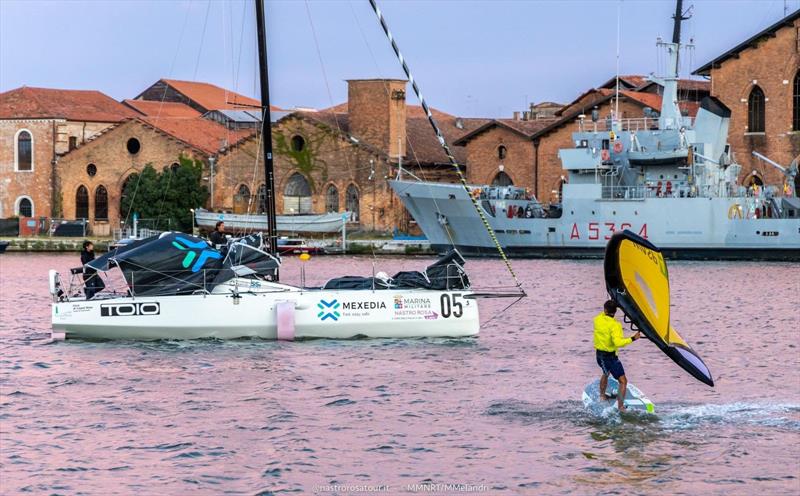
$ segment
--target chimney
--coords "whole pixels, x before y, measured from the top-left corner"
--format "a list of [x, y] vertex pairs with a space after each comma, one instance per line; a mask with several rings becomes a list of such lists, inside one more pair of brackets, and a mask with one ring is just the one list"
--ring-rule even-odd
[[530, 112], [528, 111], [523, 111], [522, 116], [523, 114], [523, 119], [524, 121], [528, 121], [530, 118]]
[[520, 111], [514, 111], [513, 114], [513, 120], [515, 121], [519, 121], [520, 119]]
[[372, 79], [370, 80], [348, 80], [348, 108], [350, 133], [358, 139], [387, 152], [390, 157], [406, 156], [406, 81], [393, 79]]

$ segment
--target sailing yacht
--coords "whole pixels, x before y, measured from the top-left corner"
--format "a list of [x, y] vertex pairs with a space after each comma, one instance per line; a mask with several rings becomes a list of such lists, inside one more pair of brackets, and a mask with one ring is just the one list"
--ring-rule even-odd
[[[342, 277], [331, 280], [321, 287], [311, 288], [280, 283], [276, 226], [271, 132], [268, 124], [261, 129], [267, 189], [266, 204], [268, 231], [265, 236], [259, 233], [231, 241], [219, 251], [205, 240], [183, 233], [167, 232], [117, 248], [79, 269], [73, 269], [69, 284], [54, 269], [49, 272], [49, 288], [52, 299], [52, 334], [55, 339], [74, 338], [143, 340], [216, 338], [220, 339], [251, 338], [275, 339], [322, 338], [343, 339], [361, 337], [382, 338], [459, 337], [476, 336], [479, 331], [478, 296], [503, 296], [474, 292], [464, 269], [465, 260], [454, 250], [421, 272], [401, 272], [392, 277], [379, 273], [371, 277]], [[269, 101], [263, 0], [255, 0], [264, 123], [271, 123]], [[82, 296], [83, 276], [87, 270], [99, 275], [118, 270], [125, 282], [121, 288], [108, 290], [88, 299]], [[399, 52], [375, 3], [370, 1], [399, 58]], [[444, 148], [451, 155], [429, 111], [430, 121]], [[402, 68], [410, 75], [405, 61]]]

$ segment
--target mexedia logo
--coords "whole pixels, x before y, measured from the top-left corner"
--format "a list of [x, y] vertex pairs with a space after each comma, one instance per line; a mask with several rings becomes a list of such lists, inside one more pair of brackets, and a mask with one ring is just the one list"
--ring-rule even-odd
[[338, 310], [341, 306], [337, 299], [334, 299], [329, 302], [325, 300], [321, 299], [317, 306], [320, 310], [317, 315], [320, 320], [323, 321], [330, 319], [337, 322], [341, 315]]
[[223, 257], [218, 251], [211, 249], [205, 241], [200, 241], [194, 242], [188, 239], [179, 236], [171, 243], [174, 247], [182, 251], [187, 251], [182, 263], [182, 267], [187, 269], [191, 265], [191, 271], [195, 273], [202, 269], [203, 265], [210, 259], [219, 259]]

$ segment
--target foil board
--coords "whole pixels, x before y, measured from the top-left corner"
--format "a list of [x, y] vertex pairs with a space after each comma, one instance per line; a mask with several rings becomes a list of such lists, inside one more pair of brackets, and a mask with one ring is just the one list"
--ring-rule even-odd
[[[617, 410], [617, 395], [619, 386], [618, 381], [609, 376], [606, 394], [613, 397], [611, 400], [606, 401], [599, 399], [599, 378], [586, 386], [583, 392], [582, 397], [584, 405], [588, 410], [597, 415], [601, 415], [606, 411], [610, 409]], [[649, 414], [653, 414], [655, 410], [654, 404], [636, 387], [630, 383], [628, 383], [625, 397], [623, 402], [628, 412], [639, 412]]]

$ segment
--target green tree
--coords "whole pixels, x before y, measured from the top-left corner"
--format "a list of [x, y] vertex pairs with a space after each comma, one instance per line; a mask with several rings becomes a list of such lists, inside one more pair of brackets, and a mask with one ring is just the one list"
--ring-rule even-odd
[[131, 175], [125, 186], [120, 206], [123, 213], [137, 213], [141, 219], [155, 219], [153, 227], [157, 229], [170, 229], [191, 232], [192, 226], [192, 214], [190, 210], [204, 205], [209, 196], [208, 188], [201, 183], [203, 167], [202, 161], [181, 156], [177, 167], [165, 167], [160, 173], [150, 164], [146, 165], [140, 173]]

